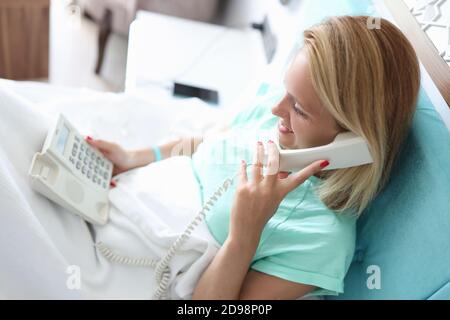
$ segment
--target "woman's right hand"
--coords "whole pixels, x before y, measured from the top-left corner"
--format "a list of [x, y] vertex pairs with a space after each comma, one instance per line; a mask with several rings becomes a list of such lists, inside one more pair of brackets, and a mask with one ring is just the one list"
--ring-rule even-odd
[[94, 139], [88, 136], [85, 140], [90, 145], [100, 151], [107, 159], [111, 161], [114, 166], [113, 171], [113, 176], [121, 173], [127, 171], [136, 167], [133, 160], [133, 156], [132, 152], [126, 150], [119, 145], [115, 143], [101, 140]]

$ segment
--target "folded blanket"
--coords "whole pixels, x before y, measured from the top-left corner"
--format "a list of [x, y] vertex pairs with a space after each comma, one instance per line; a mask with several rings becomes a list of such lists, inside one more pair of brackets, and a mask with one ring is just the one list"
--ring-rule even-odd
[[[191, 159], [187, 157], [175, 157], [122, 174], [119, 178], [118, 186], [110, 192], [110, 201], [113, 206], [109, 223], [103, 227], [95, 227], [95, 240], [105, 243], [117, 253], [128, 257], [158, 259], [164, 256], [172, 244], [184, 231], [201, 207], [199, 188], [191, 166]], [[200, 276], [216, 254], [220, 246], [211, 235], [204, 221], [194, 229], [191, 236], [174, 257], [170, 263], [170, 281], [168, 299], [190, 299], [196, 284]], [[152, 297], [159, 284], [155, 282], [155, 271], [146, 267], [133, 267], [125, 266], [129, 268], [126, 272], [134, 272], [137, 268], [148, 274], [146, 281], [148, 285], [148, 298]], [[108, 281], [123, 281], [123, 278], [112, 278]], [[109, 263], [103, 256], [101, 263]]]

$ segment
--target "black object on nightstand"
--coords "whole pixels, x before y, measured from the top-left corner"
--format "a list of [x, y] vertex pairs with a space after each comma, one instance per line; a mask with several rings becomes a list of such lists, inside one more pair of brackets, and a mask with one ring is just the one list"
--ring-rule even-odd
[[174, 95], [190, 97], [196, 97], [207, 102], [215, 104], [219, 104], [219, 95], [218, 91], [199, 87], [189, 85], [176, 82], [175, 81], [173, 89], [173, 93]]
[[276, 36], [272, 32], [269, 23], [268, 17], [266, 15], [262, 23], [252, 23], [252, 27], [255, 29], [260, 31], [262, 35], [265, 52], [268, 63], [272, 63], [271, 62], [276, 52], [278, 41]]

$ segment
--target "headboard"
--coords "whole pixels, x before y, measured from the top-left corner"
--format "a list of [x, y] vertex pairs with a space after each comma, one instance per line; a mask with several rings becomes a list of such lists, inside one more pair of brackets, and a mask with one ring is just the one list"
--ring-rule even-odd
[[444, 60], [438, 53], [434, 45], [427, 35], [420, 27], [416, 20], [403, 0], [384, 0], [385, 5], [389, 10], [398, 25], [412, 44], [414, 47], [420, 59], [444, 98], [450, 109], [450, 68]]

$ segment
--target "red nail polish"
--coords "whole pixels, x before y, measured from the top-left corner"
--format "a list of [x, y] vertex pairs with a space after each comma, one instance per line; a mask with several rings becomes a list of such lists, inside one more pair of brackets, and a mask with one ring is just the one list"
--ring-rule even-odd
[[90, 141], [94, 140], [93, 139], [92, 137], [88, 136], [85, 138]]
[[258, 145], [262, 145], [264, 144], [260, 141], [258, 141]]
[[325, 168], [325, 167], [329, 166], [330, 162], [328, 161], [323, 161], [320, 165], [321, 168]]
[[111, 180], [110, 182], [110, 186], [112, 187], [116, 187], [117, 185], [116, 181], [115, 180]]
[[271, 140], [269, 140], [268, 143], [272, 144], [275, 143]]

